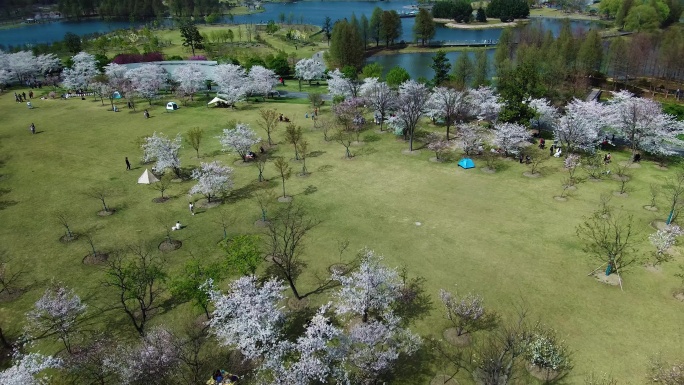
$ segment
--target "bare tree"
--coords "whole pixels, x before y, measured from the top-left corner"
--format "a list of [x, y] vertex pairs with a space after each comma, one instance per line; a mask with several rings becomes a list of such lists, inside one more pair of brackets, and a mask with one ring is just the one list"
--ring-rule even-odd
[[303, 139], [299, 141], [297, 145], [299, 154], [302, 161], [302, 171], [300, 175], [305, 176], [309, 174], [306, 165], [306, 160], [308, 153], [309, 147], [308, 149], [309, 143], [305, 140]]
[[292, 144], [294, 146], [295, 154], [295, 160], [299, 160], [299, 155], [297, 145], [302, 138], [302, 131], [300, 126], [297, 126], [293, 123], [289, 123], [286, 128], [285, 138], [287, 142]]
[[144, 245], [136, 245], [128, 248], [129, 258], [121, 254], [109, 260], [103, 284], [107, 287], [112, 288], [118, 297], [118, 307], [126, 313], [136, 330], [141, 336], [145, 335], [147, 323], [153, 310], [157, 308], [160, 294], [164, 291], [163, 284], [166, 279], [166, 262], [159, 255], [153, 255]]
[[354, 133], [343, 129], [340, 129], [334, 134], [333, 139], [345, 147], [345, 158], [350, 159], [354, 156], [350, 150], [351, 145], [354, 140]]
[[263, 174], [266, 164], [266, 160], [264, 156], [263, 155], [258, 157], [254, 163], [258, 169], [259, 173], [258, 177], [258, 181], [261, 182], [265, 181]]
[[232, 213], [227, 210], [226, 208], [222, 208], [219, 212], [219, 218], [215, 222], [220, 225], [222, 229], [223, 235], [223, 239], [226, 239], [228, 237], [227, 233], [227, 229], [235, 223], [235, 218]]
[[85, 193], [86, 196], [96, 199], [100, 201], [103, 207], [103, 213], [110, 213], [112, 209], [106, 205], [106, 200], [112, 196], [112, 191], [108, 187], [102, 186], [97, 186], [89, 188]]
[[171, 185], [173, 178], [172, 174], [166, 174], [162, 175], [161, 179], [157, 182], [150, 185], [152, 189], [160, 192], [161, 196], [160, 198], [155, 199], [155, 201], [160, 203], [164, 202], [169, 199], [163, 195], [168, 190]]
[[285, 184], [285, 180], [289, 179], [291, 175], [291, 169], [289, 163], [283, 158], [279, 156], [274, 163], [275, 166], [282, 180], [282, 184], [283, 194], [282, 198], [286, 198]]
[[70, 223], [72, 218], [70, 213], [65, 210], [61, 210], [55, 213], [55, 217], [60, 224], [66, 229], [66, 233], [61, 239], [65, 242], [69, 242], [74, 240], [78, 238], [78, 235], [72, 232], [70, 227]]
[[678, 170], [675, 175], [669, 178], [668, 179], [665, 185], [662, 189], [668, 199], [670, 208], [667, 221], [666, 223], [669, 224], [677, 219], [682, 205], [681, 198], [684, 193], [684, 170]]
[[590, 273], [591, 274], [607, 265], [609, 266], [606, 274], [616, 273], [620, 279], [620, 284], [622, 287], [622, 282], [620, 274], [623, 270], [638, 261], [637, 255], [633, 252], [632, 225], [633, 219], [632, 215], [625, 216], [620, 213], [612, 213], [609, 216], [603, 215], [601, 211], [597, 211], [585, 219], [576, 229], [576, 234], [585, 244], [584, 250], [603, 264], [601, 266]]
[[267, 247], [268, 253], [272, 267], [276, 274], [287, 281], [294, 295], [298, 299], [304, 298], [297, 289], [296, 284], [298, 278], [306, 264], [301, 258], [303, 250], [303, 240], [306, 234], [320, 222], [309, 217], [303, 207], [289, 202], [288, 205], [277, 213], [267, 228]]
[[202, 140], [204, 135], [204, 131], [198, 127], [194, 127], [186, 133], [185, 138], [186, 140], [196, 152], [197, 158], [200, 158], [199, 152], [200, 144]]
[[260, 190], [255, 193], [255, 197], [260, 208], [261, 214], [261, 220], [264, 224], [268, 223], [267, 214], [269, 209], [272, 205], [274, 200], [276, 199], [275, 194], [272, 190]]
[[20, 263], [15, 263], [9, 254], [6, 250], [0, 250], [0, 295], [11, 295], [23, 291], [24, 287], [25, 287], [23, 277], [28, 273]]
[[260, 109], [260, 120], [258, 124], [266, 131], [267, 135], [267, 141], [269, 146], [273, 146], [271, 135], [277, 127], [279, 120], [279, 115], [276, 110], [272, 109]]
[[317, 92], [310, 92], [308, 98], [309, 96], [309, 101], [314, 108], [318, 108], [322, 105], [323, 101], [321, 93]]
[[526, 158], [526, 161], [530, 167], [530, 173], [534, 175], [540, 174], [542, 164], [547, 161], [549, 157], [546, 153], [546, 151], [541, 149], [534, 145], [530, 145], [523, 150], [523, 153]]
[[333, 122], [328, 119], [321, 119], [316, 121], [317, 122], [319, 127], [323, 133], [324, 139], [327, 142], [331, 140], [332, 140], [331, 130], [335, 127], [334, 126]]

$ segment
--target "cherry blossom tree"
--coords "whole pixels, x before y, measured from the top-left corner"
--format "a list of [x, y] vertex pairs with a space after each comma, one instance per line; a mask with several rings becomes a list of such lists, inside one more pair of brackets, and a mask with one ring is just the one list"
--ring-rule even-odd
[[159, 384], [168, 383], [179, 363], [179, 357], [175, 342], [175, 338], [171, 332], [164, 328], [159, 327], [152, 330], [142, 338], [140, 344], [136, 346], [120, 347], [114, 357], [106, 362], [106, 367], [117, 375], [120, 384]]
[[174, 74], [174, 78], [178, 83], [177, 92], [183, 97], [189, 96], [192, 101], [195, 94], [205, 85], [206, 77], [198, 64], [188, 64], [180, 67]]
[[538, 99], [532, 98], [527, 101], [529, 108], [533, 111], [535, 115], [531, 122], [532, 127], [538, 128], [540, 130], [552, 126], [559, 117], [559, 112], [547, 99], [543, 98]]
[[55, 54], [51, 53], [43, 54], [36, 57], [36, 63], [37, 71], [42, 75], [55, 71], [61, 68], [62, 64], [59, 58]]
[[124, 83], [131, 81], [125, 76], [128, 70], [126, 66], [120, 65], [116, 63], [109, 63], [104, 69], [106, 75], [109, 83], [112, 88], [116, 90], [121, 91]]
[[201, 162], [199, 169], [192, 170], [192, 178], [197, 180], [197, 184], [189, 190], [189, 194], [201, 194], [205, 196], [209, 202], [217, 196], [224, 196], [233, 187], [233, 183], [232, 179], [233, 169], [229, 167], [221, 165], [217, 160], [209, 163]]
[[131, 82], [132, 87], [139, 96], [147, 100], [151, 106], [153, 99], [157, 98], [159, 91], [168, 83], [168, 74], [161, 66], [154, 64], [144, 64], [139, 67], [131, 69], [126, 72], [126, 76]]
[[173, 139], [168, 138], [165, 134], [154, 132], [152, 136], [145, 138], [145, 142], [142, 144], [143, 154], [143, 163], [148, 163], [152, 161], [156, 162], [152, 169], [160, 174], [171, 167], [178, 176], [180, 169], [180, 159], [178, 153], [182, 145], [182, 137], [180, 133]]
[[349, 274], [342, 274], [336, 271], [332, 275], [332, 280], [339, 281], [341, 286], [335, 294], [336, 302], [336, 314], [341, 315], [362, 316], [363, 322], [367, 322], [370, 315], [382, 314], [388, 311], [393, 303], [400, 297], [403, 284], [396, 270], [387, 267], [382, 264], [383, 257], [377, 255], [371, 250], [364, 250], [359, 269]]
[[234, 129], [224, 129], [222, 135], [216, 137], [221, 144], [224, 151], [234, 151], [241, 157], [243, 161], [246, 161], [246, 156], [252, 146], [260, 142], [261, 140], [248, 124], [242, 123], [237, 123]]
[[497, 123], [494, 127], [494, 138], [493, 143], [504, 151], [507, 156], [512, 151], [518, 151], [524, 143], [530, 138], [530, 134], [524, 126], [516, 123]]
[[329, 72], [328, 87], [329, 92], [331, 96], [353, 97], [357, 97], [360, 89], [360, 83], [354, 79], [347, 78], [338, 68], [333, 71]]
[[0, 63], [0, 85], [8, 85], [12, 78], [13, 77], [11, 72], [3, 68], [6, 67]]
[[265, 97], [268, 93], [274, 89], [278, 82], [278, 77], [275, 72], [260, 65], [254, 65], [249, 71], [247, 78], [247, 82], [248, 94], [253, 95], [260, 95]]
[[461, 125], [459, 127], [461, 140], [464, 152], [467, 155], [473, 155], [484, 151], [484, 136], [487, 134], [485, 129], [477, 123], [471, 123], [467, 124]]
[[435, 153], [437, 160], [442, 160], [444, 154], [448, 152], [451, 148], [449, 142], [445, 140], [441, 134], [435, 133], [433, 132], [428, 135], [426, 139], [427, 144], [427, 148]]
[[10, 74], [20, 82], [22, 82], [31, 76], [37, 73], [37, 67], [36, 58], [32, 52], [28, 51], [20, 51], [6, 55], [6, 64], [3, 68], [7, 70]]
[[49, 377], [45, 375], [40, 375], [40, 373], [47, 369], [61, 367], [62, 361], [57, 358], [36, 353], [31, 353], [24, 355], [16, 354], [13, 359], [13, 365], [0, 373], [0, 383], [4, 385], [37, 385], [49, 383]]
[[443, 119], [446, 127], [446, 140], [449, 141], [450, 128], [454, 123], [463, 121], [469, 114], [472, 109], [470, 97], [468, 91], [458, 91], [452, 88], [446, 87], [437, 87], [433, 89], [428, 106], [428, 114], [434, 119]]
[[396, 92], [388, 86], [386, 82], [379, 82], [377, 77], [365, 78], [360, 90], [360, 94], [368, 105], [374, 109], [374, 111], [380, 115], [380, 130], [382, 131], [385, 118], [389, 111], [395, 110], [397, 106], [398, 96]]
[[554, 127], [554, 136], [562, 145], [566, 146], [569, 153], [578, 150], [591, 152], [595, 149], [598, 142], [600, 131], [605, 124], [605, 107], [601, 104], [594, 101], [587, 102], [575, 99], [565, 107], [565, 115], [556, 120]]
[[27, 323], [25, 329], [26, 333], [30, 338], [35, 339], [54, 336], [63, 343], [68, 352], [72, 354], [72, 341], [75, 335], [79, 333], [80, 322], [86, 310], [86, 305], [82, 303], [80, 297], [71, 290], [60, 284], [56, 284], [46, 290], [42, 297], [34, 304], [34, 308], [26, 314], [27, 318]]
[[479, 324], [483, 319], [485, 315], [485, 311], [482, 302], [482, 297], [471, 293], [460, 297], [453, 294], [441, 288], [440, 293], [440, 298], [446, 309], [446, 318], [451, 321], [456, 329], [457, 335], [460, 336], [477, 330]]
[[352, 97], [334, 105], [332, 109], [338, 121], [343, 127], [344, 131], [353, 132], [356, 136], [357, 141], [359, 140], [359, 136], [364, 127], [366, 122], [360, 110], [364, 103], [363, 99]]
[[669, 260], [671, 258], [667, 255], [666, 251], [676, 244], [676, 238], [684, 233], [679, 226], [671, 224], [662, 229], [659, 230], [649, 236], [649, 242], [657, 249], [654, 253], [654, 265], [656, 265]]
[[99, 74], [94, 56], [85, 52], [81, 52], [72, 57], [73, 64], [71, 68], [67, 68], [62, 72], [63, 80], [63, 87], [70, 89], [86, 89], [90, 83], [92, 78]]
[[472, 113], [474, 115], [480, 120], [492, 122], [496, 122], [497, 119], [501, 110], [504, 105], [500, 100], [498, 96], [491, 87], [486, 87], [482, 86], [469, 91], [473, 108]]
[[324, 64], [318, 60], [312, 59], [302, 59], [296, 63], [295, 68], [295, 77], [300, 79], [300, 83], [303, 80], [308, 81], [310, 86], [312, 80], [318, 79], [322, 79], [324, 77], [326, 68]]
[[247, 76], [244, 69], [238, 65], [230, 64], [221, 64], [214, 67], [213, 80], [218, 85], [218, 96], [226, 100], [229, 104], [233, 105], [244, 97], [247, 91], [246, 85], [247, 83]]
[[248, 359], [256, 359], [264, 356], [276, 345], [281, 338], [281, 328], [285, 318], [280, 302], [284, 297], [283, 293], [285, 287], [280, 280], [271, 279], [259, 285], [256, 276], [244, 276], [232, 282], [226, 294], [222, 293], [214, 288], [210, 280], [206, 285], [209, 297], [215, 309], [209, 322], [211, 330], [221, 344], [226, 346], [235, 347]]
[[684, 126], [673, 116], [662, 112], [660, 104], [653, 100], [636, 97], [630, 92], [624, 90], [617, 92], [612, 92], [613, 96], [606, 107], [607, 124], [617, 130], [617, 134], [630, 142], [630, 146], [633, 154], [640, 150], [648, 150], [647, 143], [659, 142], [673, 140], [676, 135], [684, 131]]
[[397, 116], [396, 115], [394, 116], [390, 116], [387, 123], [389, 128], [390, 128], [395, 135], [399, 136], [403, 135], [406, 131], [406, 125], [405, 121], [401, 119]]
[[405, 128], [404, 137], [409, 140], [409, 151], [413, 151], [413, 143], [415, 131], [419, 120], [426, 111], [427, 104], [430, 97], [430, 92], [426, 86], [413, 80], [408, 80], [400, 85], [399, 92], [399, 98], [397, 112], [397, 116], [399, 120], [403, 121]]

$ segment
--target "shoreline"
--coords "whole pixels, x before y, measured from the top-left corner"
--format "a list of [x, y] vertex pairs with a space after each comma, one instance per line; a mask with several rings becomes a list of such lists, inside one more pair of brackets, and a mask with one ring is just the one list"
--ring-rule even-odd
[[521, 24], [529, 22], [529, 19], [516, 19], [512, 22], [489, 22], [496, 19], [488, 19], [487, 23], [457, 23], [450, 19], [436, 18], [432, 20], [436, 23], [441, 24], [448, 28], [455, 29], [472, 30], [485, 29], [508, 28], [515, 27]]
[[404, 54], [419, 53], [434, 53], [439, 51], [450, 52], [463, 52], [481, 50], [489, 50], [497, 48], [494, 44], [488, 47], [424, 47], [413, 43], [412, 45], [408, 45], [404, 48], [396, 49], [384, 49], [377, 51], [365, 56], [366, 59], [371, 57], [380, 56], [388, 56]]

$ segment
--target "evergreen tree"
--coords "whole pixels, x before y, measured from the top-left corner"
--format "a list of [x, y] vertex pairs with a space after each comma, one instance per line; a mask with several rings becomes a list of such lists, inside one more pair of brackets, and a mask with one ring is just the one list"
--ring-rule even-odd
[[600, 71], [603, 58], [603, 48], [601, 38], [597, 30], [593, 29], [585, 36], [584, 40], [581, 44], [578, 55], [578, 64], [580, 71], [586, 74], [589, 74], [596, 71]]
[[472, 88], [476, 88], [481, 86], [485, 86], [489, 84], [488, 76], [489, 72], [489, 59], [486, 50], [479, 50], [475, 52], [475, 60], [473, 80]]
[[630, 10], [634, 4], [634, 0], [624, 0], [621, 4], [619, 8], [615, 17], [615, 26], [620, 30], [624, 28], [625, 24], [625, 19]]
[[[514, 46], [512, 30], [508, 28], [504, 28], [500, 36], [499, 40], [494, 56], [494, 64], [498, 73], [500, 68], [504, 62], [511, 59]], [[497, 76], [501, 77], [501, 74], [497, 74]]]
[[481, 22], [483, 23], [487, 22], [487, 16], [485, 10], [481, 7], [479, 7], [477, 11], [476, 18], [477, 22]]
[[[324, 33], [326, 37], [329, 46], [330, 42], [333, 28], [332, 22], [330, 17], [326, 16], [324, 20], [324, 22], [322, 26], [322, 30]], [[284, 13], [283, 15], [283, 21], [284, 19]]]
[[467, 88], [473, 76], [473, 65], [470, 59], [468, 54], [466, 52], [462, 52], [457, 59], [454, 68], [453, 78], [455, 86], [460, 89], [464, 89]]
[[364, 15], [362, 15], [360, 24], [361, 26], [361, 30], [360, 34], [363, 42], [364, 48], [364, 50], [367, 49], [367, 45], [370, 39], [370, 27], [368, 18]]
[[415, 39], [420, 41], [424, 47], [430, 39], [435, 36], [435, 23], [431, 14], [425, 9], [421, 8], [416, 18], [413, 30]]
[[439, 86], [444, 83], [448, 79], [451, 66], [444, 50], [440, 50], [432, 57], [433, 63], [431, 67], [435, 72], [433, 79], [434, 86]]
[[394, 10], [389, 11], [383, 11], [381, 18], [380, 39], [384, 40], [387, 47], [394, 43], [397, 38], [401, 36], [402, 27], [401, 26], [401, 20], [399, 14]]
[[183, 41], [182, 45], [186, 47], [191, 47], [192, 55], [195, 56], [195, 49], [204, 49], [203, 40], [203, 36], [199, 32], [196, 26], [190, 22], [186, 22], [181, 25], [180, 28], [181, 37]]
[[371, 16], [370, 23], [370, 38], [376, 43], [377, 48], [381, 39], [381, 32], [382, 18], [383, 10], [379, 7], [375, 7]]
[[351, 66], [359, 70], [363, 66], [364, 60], [363, 44], [357, 28], [345, 20], [342, 20], [335, 23], [332, 33], [328, 55], [332, 65], [336, 67], [340, 67]]

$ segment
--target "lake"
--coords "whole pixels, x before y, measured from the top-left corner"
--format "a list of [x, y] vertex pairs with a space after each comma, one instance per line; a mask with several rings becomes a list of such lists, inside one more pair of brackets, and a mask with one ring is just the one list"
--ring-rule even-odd
[[[286, 21], [290, 16], [295, 23], [301, 22], [321, 26], [326, 16], [330, 17], [333, 21], [344, 18], [350, 18], [353, 12], [359, 19], [363, 13], [370, 19], [373, 9], [378, 6], [386, 10], [405, 10], [416, 2], [407, 0], [396, 0], [379, 2], [373, 1], [304, 1], [289, 3], [264, 3], [265, 12], [255, 14], [235, 16], [234, 23], [265, 23], [271, 20], [278, 22], [281, 14], [285, 14]], [[11, 46], [22, 46], [26, 44], [51, 43], [63, 39], [65, 33], [70, 32], [80, 35], [109, 32], [114, 30], [140, 26], [143, 22], [132, 23], [124, 21], [87, 20], [79, 22], [58, 21], [45, 24], [29, 24], [16, 28], [0, 30], [0, 44], [6, 47]], [[451, 29], [438, 25], [434, 40], [463, 41], [480, 42], [486, 40], [497, 40], [502, 30], [498, 29], [470, 30], [461, 30]], [[403, 34], [399, 40], [413, 41], [412, 29], [416, 18], [402, 18]], [[561, 20], [555, 19], [536, 19], [532, 22], [539, 23], [544, 28], [557, 34], [561, 25]], [[570, 21], [573, 28], [589, 29], [593, 23], [589, 21]]]
[[[434, 77], [434, 72], [430, 66], [432, 65], [432, 57], [436, 54], [429, 52], [423, 52], [421, 53], [407, 53], [387, 55], [378, 55], [370, 57], [365, 61], [368, 63], [379, 63], [383, 68], [383, 77], [395, 66], [399, 66], [407, 70], [413, 80], [422, 77], [429, 80]], [[452, 70], [457, 58], [464, 54], [469, 56], [472, 63], [474, 63], [474, 52], [447, 52], [446, 56], [452, 66]], [[489, 58], [490, 70], [490, 77], [492, 73], [492, 69], [494, 49], [490, 49], [486, 51]]]

